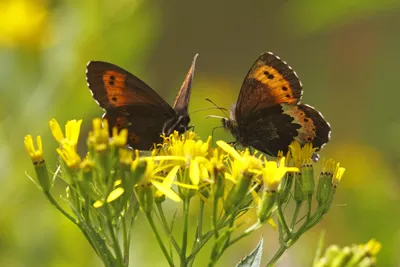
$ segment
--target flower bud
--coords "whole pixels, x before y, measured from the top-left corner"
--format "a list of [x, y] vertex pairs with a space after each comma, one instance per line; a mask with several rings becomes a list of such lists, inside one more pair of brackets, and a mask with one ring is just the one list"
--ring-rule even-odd
[[35, 165], [34, 164], [36, 175], [37, 175], [37, 179], [43, 191], [48, 192], [50, 189], [52, 185], [48, 172], [48, 170], [45, 162], [43, 159], [43, 161]]
[[138, 186], [137, 189], [137, 193], [140, 207], [143, 212], [147, 213], [151, 213], [151, 212], [153, 208], [154, 197], [153, 196], [153, 192], [152, 188], [151, 183], [147, 183], [149, 184], [143, 184]]
[[318, 185], [317, 187], [316, 198], [317, 201], [320, 206], [324, 205], [328, 200], [329, 199], [333, 189], [332, 182], [332, 174], [327, 172], [321, 172], [319, 176]]
[[302, 179], [302, 175], [300, 172], [296, 172], [295, 174], [294, 172], [294, 183], [295, 181], [294, 190], [294, 198], [296, 202], [301, 202], [305, 200], [306, 198], [306, 196], [303, 190], [302, 185], [303, 187]]
[[288, 172], [282, 180], [282, 181], [278, 190], [280, 201], [281, 203], [285, 203], [289, 200], [290, 194], [291, 191], [294, 178], [294, 174], [290, 172]]
[[239, 176], [237, 183], [235, 186], [233, 186], [226, 199], [224, 203], [224, 208], [226, 213], [230, 213], [234, 207], [235, 208], [242, 201], [248, 192], [250, 184], [252, 180], [253, 174], [249, 173], [251, 172], [244, 171], [244, 173]]
[[301, 177], [302, 187], [303, 191], [306, 196], [310, 196], [313, 195], [315, 186], [314, 178], [314, 174], [313, 167], [311, 160], [308, 160], [310, 161], [304, 163], [301, 168]]
[[257, 214], [260, 223], [264, 223], [265, 222], [270, 218], [277, 199], [277, 193], [275, 192], [264, 191], [261, 199], [260, 204], [258, 207]]

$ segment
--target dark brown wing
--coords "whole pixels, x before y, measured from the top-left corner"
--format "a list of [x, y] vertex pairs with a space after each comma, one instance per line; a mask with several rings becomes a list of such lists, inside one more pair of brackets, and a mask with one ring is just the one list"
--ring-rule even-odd
[[128, 142], [131, 147], [135, 149], [147, 150], [152, 148], [154, 143], [161, 141], [160, 135], [167, 122], [170, 123], [179, 119], [171, 106], [167, 103], [153, 90], [146, 84], [134, 75], [123, 69], [113, 64], [97, 61], [90, 61], [87, 67], [87, 81], [94, 98], [98, 103], [106, 112], [103, 117], [108, 120], [110, 126], [110, 130], [115, 126], [119, 129], [128, 128]]
[[238, 141], [245, 146], [251, 146], [260, 151], [276, 157], [279, 150], [287, 152], [289, 146], [295, 139], [298, 135], [298, 131], [301, 127], [301, 125], [295, 122], [290, 114], [284, 114], [283, 109], [281, 105], [274, 105], [252, 113], [239, 123], [237, 129]]
[[150, 106], [161, 109], [165, 112], [172, 114], [174, 114], [173, 109], [152, 89], [148, 85], [132, 74], [125, 70], [113, 64], [99, 61], [90, 61], [87, 66], [86, 76], [88, 85], [93, 95], [94, 99], [98, 102], [101, 107], [107, 111], [116, 108], [124, 107], [130, 105], [143, 105]]
[[304, 104], [292, 105], [284, 103], [283, 104], [275, 105], [252, 113], [239, 123], [236, 134], [240, 142], [247, 146], [252, 146], [258, 150], [273, 156], [277, 156], [278, 151], [280, 150], [286, 153], [290, 144], [296, 139], [302, 145], [310, 143], [319, 150], [330, 140], [330, 124], [323, 118], [322, 114], [312, 107]]
[[300, 101], [302, 93], [302, 86], [297, 75], [289, 65], [278, 57], [269, 52], [261, 55], [252, 66], [244, 80], [243, 84], [241, 88], [236, 106], [235, 118], [239, 121], [245, 116], [267, 107], [282, 103], [295, 104]]
[[148, 105], [138, 105], [134, 106], [129, 106], [125, 108], [113, 109], [106, 112], [103, 118], [107, 119], [111, 127], [115, 126], [119, 129], [128, 128], [128, 143], [132, 148], [142, 150], [148, 150], [152, 148], [154, 143], [159, 143], [161, 139], [162, 128], [167, 121], [176, 119], [176, 117], [170, 117], [170, 114], [162, 112], [162, 109], [158, 109]]
[[192, 83], [193, 77], [194, 79], [194, 75], [196, 60], [199, 54], [196, 54], [193, 59], [191, 66], [179, 91], [174, 102], [173, 107], [177, 114], [181, 115], [185, 115], [188, 116], [188, 106], [190, 98]]

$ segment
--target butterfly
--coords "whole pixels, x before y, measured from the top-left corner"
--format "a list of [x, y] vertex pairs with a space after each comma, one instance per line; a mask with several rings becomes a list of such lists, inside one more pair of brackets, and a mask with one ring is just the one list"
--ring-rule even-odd
[[183, 133], [189, 129], [190, 118], [188, 112], [188, 108], [197, 55], [196, 53], [192, 62], [191, 66], [179, 91], [172, 107], [159, 95], [149, 86], [137, 77], [122, 68], [110, 63], [99, 61], [90, 61], [87, 66], [86, 75], [87, 84], [95, 100], [105, 111], [103, 118], [107, 120], [111, 129], [115, 126], [119, 129], [128, 128], [128, 143], [132, 148], [142, 150], [148, 150], [152, 148], [154, 144], [161, 141], [161, 133], [167, 136], [176, 131]]
[[256, 149], [272, 156], [277, 156], [279, 150], [287, 153], [290, 143], [295, 140], [301, 144], [310, 143], [318, 150], [321, 148], [329, 141], [331, 129], [329, 124], [324, 118], [321, 113], [314, 108], [308, 105], [300, 103], [302, 95], [302, 85], [297, 75], [289, 65], [278, 57], [269, 52], [262, 54], [255, 62], [244, 79], [237, 101], [230, 109], [230, 119], [226, 118], [221, 119], [224, 128], [230, 130], [237, 142], [243, 146], [251, 146]]

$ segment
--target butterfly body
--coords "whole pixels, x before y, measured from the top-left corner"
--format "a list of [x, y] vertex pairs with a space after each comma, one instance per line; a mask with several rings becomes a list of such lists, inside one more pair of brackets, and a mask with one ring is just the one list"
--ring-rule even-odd
[[224, 128], [230, 130], [237, 143], [246, 146], [252, 146], [258, 150], [273, 156], [277, 156], [279, 150], [286, 153], [291, 142], [297, 140], [302, 146], [306, 143], [311, 143], [318, 149], [328, 142], [330, 134], [330, 127], [320, 113], [312, 107], [301, 103], [300, 102], [302, 94], [302, 86], [295, 72], [283, 61], [271, 53], [264, 53], [255, 62], [244, 80], [237, 102], [231, 108], [230, 119], [224, 118], [222, 121]]
[[114, 126], [119, 129], [128, 128], [128, 144], [133, 148], [143, 150], [147, 150], [152, 148], [154, 143], [158, 143], [161, 139], [160, 135], [163, 134], [168, 136], [176, 130], [180, 133], [184, 132], [189, 128], [190, 118], [188, 114], [188, 107], [195, 64], [197, 55], [196, 55], [172, 107], [145, 83], [135, 76], [127, 71], [113, 64], [99, 61], [92, 61], [88, 63], [87, 70], [87, 80], [89, 88], [95, 100], [105, 111], [103, 118], [107, 119], [110, 126], [110, 131]]

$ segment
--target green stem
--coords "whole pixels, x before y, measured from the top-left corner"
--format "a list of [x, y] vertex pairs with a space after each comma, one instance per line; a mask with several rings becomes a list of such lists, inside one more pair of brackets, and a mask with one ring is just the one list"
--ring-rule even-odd
[[308, 208], [307, 213], [307, 221], [311, 220], [310, 219], [311, 214], [312, 202], [312, 195], [309, 195], [307, 199]]
[[218, 204], [218, 199], [219, 198], [215, 197], [213, 199], [214, 204], [213, 202], [212, 222], [213, 227], [215, 238], [216, 239], [218, 239], [219, 235], [217, 227], [217, 220]]
[[189, 208], [190, 200], [191, 199], [188, 198], [184, 199], [183, 208], [183, 214], [184, 222], [183, 226], [182, 245], [181, 252], [180, 256], [181, 262], [180, 266], [182, 267], [187, 265], [186, 252], [187, 248], [188, 234], [188, 224]]
[[259, 229], [259, 228], [263, 225], [258, 222], [254, 224], [247, 229], [240, 235], [229, 242], [226, 246], [227, 249], [230, 245], [231, 246], [242, 239], [243, 238], [247, 236], [253, 232]]
[[124, 257], [124, 264], [128, 265], [129, 261], [129, 243], [128, 232], [126, 224], [125, 216], [123, 216], [121, 224], [122, 224], [123, 239]]
[[286, 233], [289, 237], [292, 233], [287, 224], [283, 213], [282, 208], [281, 202], [279, 196], [277, 199], [277, 213], [279, 221], [283, 228], [284, 232], [286, 232]]
[[165, 232], [168, 236], [175, 249], [179, 255], [181, 254], [181, 250], [178, 243], [177, 242], [172, 234], [167, 222], [166, 219], [165, 215], [163, 211], [162, 206], [160, 202], [157, 202], [156, 204], [159, 214], [161, 221], [161, 223], [163, 227]]
[[[193, 243], [192, 252], [196, 249], [197, 244], [201, 243], [202, 233], [203, 231], [202, 226], [203, 222], [204, 206], [204, 201], [200, 200], [199, 212], [198, 216], [197, 225], [197, 231], [196, 229], [195, 239]], [[188, 258], [188, 265], [191, 266], [193, 265], [195, 259], [194, 257], [189, 260]]]
[[[191, 254], [187, 258], [188, 262], [189, 261], [194, 258], [201, 249], [211, 238], [214, 234], [214, 230], [211, 230], [206, 233], [199, 238], [201, 241], [193, 250]], [[227, 226], [229, 222], [225, 222], [224, 220], [224, 222], [219, 224], [217, 228], [217, 230], [219, 230]]]
[[58, 210], [73, 223], [78, 226], [79, 226], [79, 224], [77, 220], [75, 219], [63, 209], [61, 207], [58, 203], [53, 197], [49, 191], [43, 191], [45, 195], [52, 205], [56, 207], [57, 211]]
[[290, 227], [293, 232], [294, 230], [294, 228], [296, 224], [297, 218], [302, 205], [302, 202], [298, 201], [297, 200], [295, 209], [291, 224], [291, 227]]
[[107, 226], [109, 230], [111, 237], [113, 245], [112, 247], [113, 247], [117, 260], [122, 267], [123, 265], [123, 261], [122, 252], [117, 238], [114, 229], [113, 223], [114, 217], [111, 212], [110, 205], [108, 202], [105, 206], [106, 214], [107, 212], [107, 217], [106, 222], [107, 220]]
[[175, 266], [166, 248], [163, 243], [160, 235], [156, 227], [153, 219], [151, 215], [152, 214], [148, 212], [147, 214], [146, 212], [146, 216], [152, 229], [154, 234], [155, 234], [156, 238], [163, 253], [169, 264], [169, 266], [173, 267]]
[[286, 250], [288, 248], [285, 246], [281, 246], [270, 261], [267, 263], [266, 267], [273, 266], [274, 266], [276, 262], [282, 255]]

